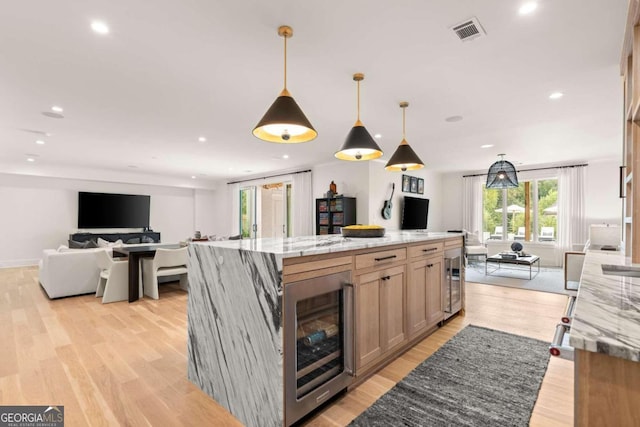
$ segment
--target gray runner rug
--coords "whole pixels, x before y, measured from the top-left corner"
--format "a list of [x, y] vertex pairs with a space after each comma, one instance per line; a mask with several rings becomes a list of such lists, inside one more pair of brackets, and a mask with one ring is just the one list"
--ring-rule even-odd
[[395, 386], [352, 422], [351, 426], [527, 426], [549, 361], [548, 344], [538, 340], [471, 325], [461, 331], [430, 357], [419, 365]]

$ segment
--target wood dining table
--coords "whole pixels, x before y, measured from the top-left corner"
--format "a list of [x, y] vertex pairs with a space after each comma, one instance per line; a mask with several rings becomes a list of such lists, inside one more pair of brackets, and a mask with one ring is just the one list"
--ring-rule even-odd
[[113, 248], [113, 257], [128, 257], [128, 271], [129, 303], [136, 301], [140, 298], [139, 288], [140, 262], [141, 258], [152, 258], [155, 256], [156, 250], [160, 248], [165, 249], [178, 249], [182, 246], [178, 244], [163, 244], [159, 245], [151, 245], [124, 247]]

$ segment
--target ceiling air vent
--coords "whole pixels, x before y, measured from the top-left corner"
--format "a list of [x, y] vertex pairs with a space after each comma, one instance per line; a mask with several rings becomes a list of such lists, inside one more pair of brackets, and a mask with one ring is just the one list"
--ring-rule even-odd
[[451, 28], [462, 41], [469, 41], [485, 35], [486, 33], [477, 19], [474, 17], [461, 23], [455, 25]]

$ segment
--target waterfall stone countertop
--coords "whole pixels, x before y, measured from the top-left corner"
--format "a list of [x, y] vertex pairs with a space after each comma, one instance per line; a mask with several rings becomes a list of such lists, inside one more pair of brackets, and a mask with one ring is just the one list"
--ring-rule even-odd
[[601, 264], [631, 265], [630, 259], [620, 252], [596, 251], [589, 250], [586, 255], [570, 334], [570, 345], [577, 349], [600, 353], [637, 362], [640, 361], [640, 277], [631, 277], [603, 274]]
[[270, 238], [200, 242], [195, 244], [214, 246], [222, 248], [236, 249], [254, 252], [260, 252], [280, 255], [284, 258], [324, 254], [393, 245], [403, 244], [462, 236], [462, 233], [442, 232], [402, 231], [387, 231], [384, 237], [376, 238], [365, 238], [343, 237], [339, 235], [327, 235], [286, 238]]

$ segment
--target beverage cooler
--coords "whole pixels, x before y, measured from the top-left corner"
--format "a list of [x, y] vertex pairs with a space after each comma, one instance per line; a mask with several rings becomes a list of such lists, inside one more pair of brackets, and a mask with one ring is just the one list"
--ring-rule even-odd
[[285, 317], [284, 343], [285, 351], [285, 413], [286, 426], [292, 424], [339, 392], [345, 389], [353, 381], [353, 289], [350, 278], [350, 272], [343, 272], [293, 283], [285, 285], [284, 293]]
[[444, 256], [445, 270], [443, 300], [444, 316], [445, 320], [452, 316], [461, 310], [462, 304], [462, 270], [463, 266], [462, 247], [445, 250]]

